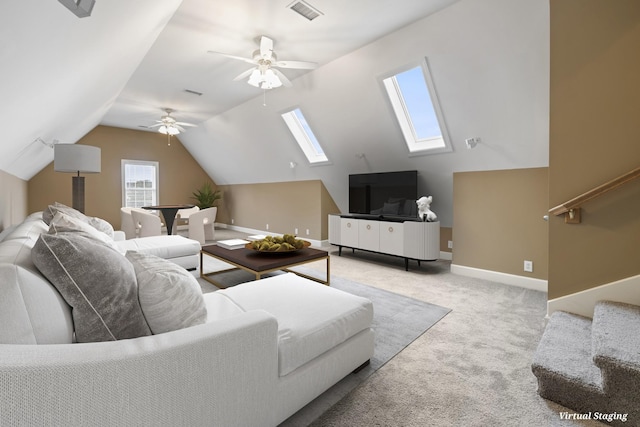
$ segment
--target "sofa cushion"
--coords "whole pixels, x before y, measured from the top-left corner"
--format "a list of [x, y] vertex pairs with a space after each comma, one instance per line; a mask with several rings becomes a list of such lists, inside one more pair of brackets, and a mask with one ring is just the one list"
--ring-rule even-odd
[[12, 228], [10, 232], [5, 235], [3, 241], [6, 241], [14, 239], [21, 239], [25, 238], [30, 239], [34, 241], [38, 239], [39, 235], [48, 231], [48, 227], [42, 220], [38, 219], [29, 219], [31, 220], [26, 220]]
[[[34, 267], [30, 269], [13, 263], [0, 262], [0, 328], [0, 344], [69, 344], [73, 342], [73, 325], [70, 306], [63, 300], [60, 294]], [[8, 243], [15, 247], [20, 241], [14, 240]], [[0, 247], [7, 246], [3, 243]]]
[[73, 208], [57, 202], [52, 205], [50, 205], [43, 211], [42, 218], [45, 223], [49, 225], [57, 212], [62, 212], [70, 216], [83, 221], [87, 223], [99, 231], [103, 232], [113, 240], [114, 230], [111, 224], [100, 218], [94, 217], [90, 217]]
[[157, 256], [129, 250], [125, 256], [133, 264], [138, 284], [138, 298], [145, 318], [153, 334], [158, 334], [188, 327], [204, 323], [207, 317], [207, 312], [200, 287], [194, 276], [181, 267]]
[[261, 309], [275, 316], [278, 322], [278, 345], [279, 375], [284, 376], [355, 335], [361, 331], [370, 328], [373, 317], [373, 305], [368, 299], [350, 294], [298, 276], [293, 273], [289, 273], [247, 283], [215, 292], [225, 295], [246, 311]]
[[42, 234], [32, 249], [33, 262], [42, 273], [58, 290], [71, 307], [77, 342], [108, 341], [150, 335], [151, 332], [144, 318], [137, 296], [137, 286], [134, 268], [125, 257], [108, 247], [78, 232], [73, 233]]
[[119, 252], [124, 256], [125, 252], [115, 244], [113, 239], [103, 232], [99, 231], [94, 227], [82, 220], [71, 216], [61, 211], [58, 211], [50, 222], [50, 226], [48, 232], [50, 234], [56, 234], [66, 232], [81, 232], [87, 234], [85, 235]]
[[179, 235], [163, 235], [159, 236], [152, 236], [141, 238], [137, 238], [114, 242], [121, 250], [128, 251], [136, 251], [145, 253], [155, 255], [161, 258], [168, 259], [195, 255], [199, 254], [201, 247], [199, 242], [195, 240], [189, 239]]
[[224, 319], [244, 313], [245, 311], [240, 308], [231, 300], [223, 294], [219, 292], [210, 292], [203, 294], [203, 298], [207, 312], [207, 316], [206, 323], [209, 323]]

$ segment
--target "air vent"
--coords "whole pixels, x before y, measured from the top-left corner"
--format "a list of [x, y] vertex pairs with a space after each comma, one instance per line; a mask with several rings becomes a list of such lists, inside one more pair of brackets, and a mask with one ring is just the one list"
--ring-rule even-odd
[[324, 14], [306, 2], [301, 0], [297, 0], [287, 6], [287, 7], [296, 12], [310, 21]]
[[193, 90], [188, 89], [184, 89], [185, 92], [191, 94], [195, 95], [200, 96], [204, 93]]
[[78, 17], [81, 18], [90, 16], [96, 0], [57, 0], [62, 4]]

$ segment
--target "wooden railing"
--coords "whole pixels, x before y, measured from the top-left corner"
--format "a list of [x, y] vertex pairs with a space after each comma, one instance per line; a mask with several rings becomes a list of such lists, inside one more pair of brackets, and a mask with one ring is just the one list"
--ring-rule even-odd
[[553, 215], [565, 215], [565, 223], [581, 223], [581, 206], [588, 201], [604, 194], [628, 182], [640, 177], [640, 167], [639, 167], [631, 171], [592, 189], [572, 199], [553, 208], [549, 212]]

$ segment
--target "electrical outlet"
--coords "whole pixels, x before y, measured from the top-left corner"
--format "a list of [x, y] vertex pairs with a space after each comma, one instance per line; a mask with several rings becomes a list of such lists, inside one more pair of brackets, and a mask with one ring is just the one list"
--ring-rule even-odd
[[234, 222], [234, 219], [231, 219], [231, 223], [233, 226]]
[[447, 245], [449, 249], [452, 249], [453, 247], [453, 241], [449, 240]]
[[527, 272], [533, 272], [533, 261], [525, 260], [524, 263], [524, 271]]
[[269, 224], [266, 224], [266, 230], [269, 230]]
[[298, 228], [295, 228], [294, 231], [294, 233], [297, 237], [298, 233]]
[[310, 230], [308, 229], [306, 229], [306, 235], [308, 236], [310, 234]]

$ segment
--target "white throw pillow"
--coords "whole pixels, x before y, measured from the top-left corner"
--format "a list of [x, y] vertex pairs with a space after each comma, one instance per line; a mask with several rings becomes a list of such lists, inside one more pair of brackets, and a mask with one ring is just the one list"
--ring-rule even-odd
[[64, 232], [82, 232], [92, 239], [104, 244], [124, 255], [125, 251], [120, 249], [116, 244], [115, 246], [113, 239], [105, 233], [98, 230], [89, 224], [82, 220], [71, 216], [61, 211], [57, 211], [50, 223], [49, 231], [48, 233], [53, 235]]
[[188, 327], [204, 323], [207, 317], [207, 312], [201, 289], [195, 277], [183, 268], [172, 262], [154, 255], [133, 251], [128, 251], [125, 256], [133, 264], [138, 284], [138, 296], [143, 313], [153, 334], [158, 334]]

